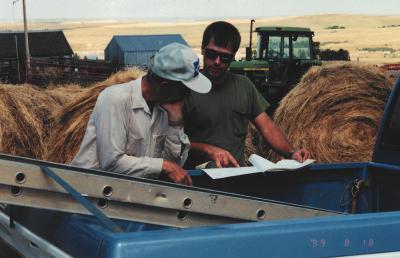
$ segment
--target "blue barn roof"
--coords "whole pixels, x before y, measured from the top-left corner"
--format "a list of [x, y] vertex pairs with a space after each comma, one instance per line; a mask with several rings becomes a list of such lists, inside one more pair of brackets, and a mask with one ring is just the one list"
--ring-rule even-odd
[[188, 45], [186, 41], [182, 37], [181, 35], [177, 34], [166, 34], [162, 35], [121, 35], [113, 36], [113, 39], [110, 41], [115, 41], [122, 51], [126, 52], [130, 52], [135, 51], [135, 52], [146, 51], [157, 51], [164, 46], [171, 43], [176, 42], [186, 45]]

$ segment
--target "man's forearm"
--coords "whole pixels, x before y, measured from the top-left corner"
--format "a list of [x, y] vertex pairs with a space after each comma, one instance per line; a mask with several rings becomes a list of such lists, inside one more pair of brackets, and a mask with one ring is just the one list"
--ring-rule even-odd
[[197, 150], [205, 153], [208, 155], [210, 150], [212, 146], [208, 144], [199, 142], [191, 142], [191, 149]]
[[291, 158], [291, 154], [293, 153], [293, 148], [292, 148], [283, 132], [265, 113], [262, 113], [253, 120], [253, 122], [269, 146], [276, 152], [286, 158]]
[[268, 134], [263, 133], [263, 138], [267, 141], [272, 149], [277, 153], [282, 156], [286, 158], [291, 158], [291, 157], [294, 152], [293, 148], [292, 148], [287, 139], [281, 130], [279, 128], [273, 133]]

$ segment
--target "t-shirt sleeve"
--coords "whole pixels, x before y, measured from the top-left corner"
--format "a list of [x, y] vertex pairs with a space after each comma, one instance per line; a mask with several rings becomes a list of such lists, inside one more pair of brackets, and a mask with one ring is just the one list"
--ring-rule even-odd
[[261, 113], [267, 110], [270, 105], [267, 101], [260, 93], [255, 86], [250, 80], [246, 78], [248, 81], [249, 85], [249, 89], [250, 93], [249, 93], [251, 101], [251, 110], [250, 119], [254, 119], [256, 117]]

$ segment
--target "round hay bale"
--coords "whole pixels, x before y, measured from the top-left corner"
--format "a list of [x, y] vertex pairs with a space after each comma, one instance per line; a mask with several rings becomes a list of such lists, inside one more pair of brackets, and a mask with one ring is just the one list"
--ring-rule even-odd
[[252, 123], [249, 123], [247, 133], [245, 140], [244, 157], [245, 161], [245, 165], [252, 166], [252, 165], [248, 160], [251, 154], [256, 154], [264, 156], [265, 156], [264, 152], [265, 148], [264, 144], [265, 144], [262, 136], [257, 129]]
[[66, 85], [52, 85], [47, 87], [46, 89], [46, 93], [60, 106], [64, 106], [68, 103], [78, 98], [80, 95], [85, 89], [80, 86], [81, 85], [73, 84], [70, 84]]
[[52, 115], [52, 111], [56, 110], [61, 106], [43, 90], [29, 85], [8, 85], [2, 84], [0, 88], [0, 152], [9, 154], [22, 156], [39, 159], [43, 159], [43, 148], [44, 140], [48, 135], [48, 130], [53, 122]]
[[[323, 163], [346, 162], [357, 162], [370, 161], [376, 136], [377, 129], [393, 82], [385, 72], [374, 66], [364, 66], [348, 64], [339, 64], [312, 68], [305, 74], [300, 82], [281, 102], [274, 115], [274, 120], [287, 136], [294, 148], [305, 147], [310, 150], [313, 158], [318, 162]], [[263, 147], [263, 152], [275, 161], [282, 158]]]
[[46, 146], [47, 151], [45, 155], [45, 159], [51, 161], [61, 163], [70, 163], [75, 155], [79, 150], [80, 145], [83, 139], [88, 121], [96, 102], [98, 96], [102, 90], [112, 85], [128, 82], [137, 78], [144, 74], [143, 70], [135, 69], [116, 73], [106, 80], [86, 89], [77, 97], [60, 110], [55, 116], [55, 125], [51, 132], [50, 139], [47, 141]]

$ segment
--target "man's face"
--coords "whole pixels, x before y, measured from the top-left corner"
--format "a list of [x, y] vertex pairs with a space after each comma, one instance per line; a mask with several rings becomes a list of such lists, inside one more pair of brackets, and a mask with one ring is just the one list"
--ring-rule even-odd
[[168, 82], [162, 82], [159, 88], [158, 95], [159, 103], [161, 104], [165, 104], [174, 103], [180, 101], [182, 101], [189, 96], [190, 92], [189, 88], [188, 88], [184, 85], [182, 83]]
[[217, 82], [221, 80], [229, 67], [230, 63], [233, 59], [235, 53], [232, 50], [231, 46], [223, 47], [217, 46], [214, 42], [214, 38], [211, 38], [210, 42], [202, 48], [202, 53], [204, 57], [204, 71], [208, 78], [213, 82]]

